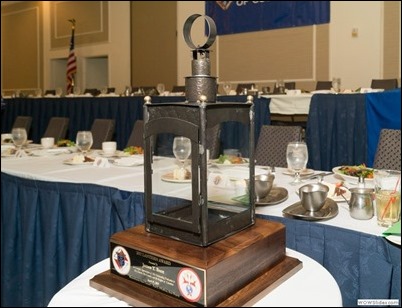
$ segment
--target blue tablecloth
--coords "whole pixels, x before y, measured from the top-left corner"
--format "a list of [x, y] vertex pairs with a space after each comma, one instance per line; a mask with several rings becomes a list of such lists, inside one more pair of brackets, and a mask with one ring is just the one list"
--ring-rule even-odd
[[[144, 218], [143, 193], [129, 192], [97, 185], [39, 181], [21, 178], [1, 173], [1, 270], [2, 306], [46, 306], [54, 294], [79, 274], [97, 262], [109, 256], [109, 237], [114, 233], [142, 223]], [[401, 277], [401, 259], [400, 248], [379, 237], [318, 223], [270, 216], [262, 216], [260, 218], [278, 220], [286, 225], [286, 246], [303, 253], [319, 262], [334, 276], [341, 289], [344, 306], [357, 306], [357, 299], [400, 299]], [[168, 198], [160, 196], [158, 201], [162, 204]]]
[[306, 140], [309, 152], [309, 161], [308, 166], [316, 170], [332, 170], [333, 167], [341, 165], [357, 165], [367, 162], [367, 135], [365, 111], [365, 98], [363, 94], [344, 94], [340, 95], [332, 94], [316, 94], [312, 96], [309, 112], [306, 133]]

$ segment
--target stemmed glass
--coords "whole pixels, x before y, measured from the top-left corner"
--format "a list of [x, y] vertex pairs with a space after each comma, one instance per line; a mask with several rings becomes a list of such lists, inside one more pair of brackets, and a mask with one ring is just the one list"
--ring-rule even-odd
[[179, 160], [181, 164], [180, 169], [184, 169], [186, 158], [187, 160], [191, 153], [191, 141], [188, 137], [179, 136], [174, 138], [173, 145], [173, 153], [177, 160]]
[[228, 94], [229, 96], [231, 89], [231, 84], [229, 83], [224, 83], [223, 88], [227, 96]]
[[93, 142], [93, 138], [92, 133], [91, 131], [79, 131], [77, 132], [76, 141], [76, 145], [78, 148], [83, 154], [85, 156], [92, 146]]
[[289, 184], [296, 185], [302, 183], [300, 176], [301, 171], [306, 167], [308, 160], [308, 151], [307, 146], [305, 142], [290, 142], [287, 146], [286, 156], [287, 160], [288, 168], [295, 172], [294, 180]]
[[163, 95], [163, 94], [165, 91], [165, 85], [162, 83], [158, 83], [157, 86], [157, 90], [159, 94], [159, 95]]
[[18, 153], [19, 155], [23, 145], [27, 142], [27, 133], [25, 128], [13, 128], [11, 133], [12, 135], [12, 139], [14, 144], [17, 149], [16, 156]]

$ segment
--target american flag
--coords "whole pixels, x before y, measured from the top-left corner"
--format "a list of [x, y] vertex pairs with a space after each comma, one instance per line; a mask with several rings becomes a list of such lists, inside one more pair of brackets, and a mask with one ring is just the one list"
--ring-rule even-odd
[[73, 19], [69, 20], [72, 24], [72, 32], [70, 44], [69, 54], [67, 64], [67, 87], [66, 94], [72, 94], [74, 86], [75, 80], [75, 75], [77, 71], [76, 59], [75, 55], [74, 46], [74, 39], [75, 25], [75, 21], [76, 20]]

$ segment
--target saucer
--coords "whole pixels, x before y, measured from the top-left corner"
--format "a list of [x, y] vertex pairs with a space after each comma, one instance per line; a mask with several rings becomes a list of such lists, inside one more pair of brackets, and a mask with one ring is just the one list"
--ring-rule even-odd
[[336, 202], [330, 198], [327, 198], [324, 205], [320, 211], [314, 212], [310, 212], [303, 208], [300, 201], [286, 208], [282, 211], [285, 216], [290, 216], [304, 220], [314, 221], [321, 220], [327, 220], [335, 217], [338, 213], [338, 206]]
[[260, 200], [255, 202], [256, 207], [257, 206], [261, 206], [274, 205], [280, 203], [284, 201], [288, 198], [288, 190], [282, 187], [273, 187], [268, 195]]
[[[273, 187], [270, 192], [267, 196], [260, 200], [255, 202], [255, 206], [263, 206], [274, 205], [280, 203], [284, 201], [288, 198], [288, 190], [282, 187]], [[232, 198], [232, 200], [237, 201], [244, 204], [249, 204], [249, 196], [247, 195], [241, 195], [243, 196], [239, 196]]]

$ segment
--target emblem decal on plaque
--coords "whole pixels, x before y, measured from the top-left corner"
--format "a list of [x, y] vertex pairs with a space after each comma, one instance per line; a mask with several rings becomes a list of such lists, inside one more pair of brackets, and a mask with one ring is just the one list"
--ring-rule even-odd
[[129, 273], [131, 266], [131, 262], [130, 257], [128, 253], [124, 247], [120, 246], [116, 246], [113, 250], [112, 256], [113, 260], [113, 265], [115, 269], [118, 273], [122, 275], [126, 275]]
[[182, 268], [178, 274], [177, 281], [178, 288], [181, 294], [187, 301], [192, 302], [198, 302], [202, 294], [202, 283], [199, 277], [195, 271], [190, 268]]

